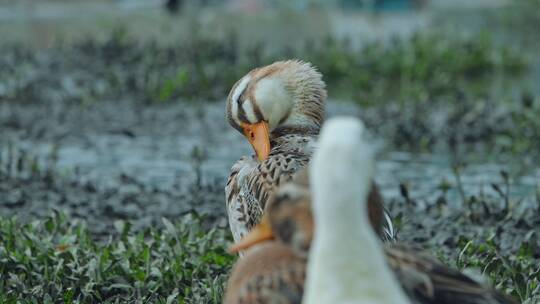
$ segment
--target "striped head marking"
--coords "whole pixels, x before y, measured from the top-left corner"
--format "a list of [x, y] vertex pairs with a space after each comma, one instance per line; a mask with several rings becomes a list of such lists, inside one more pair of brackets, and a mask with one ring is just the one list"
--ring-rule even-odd
[[238, 81], [230, 91], [227, 101], [226, 116], [229, 124], [239, 131], [249, 140], [261, 160], [266, 158], [269, 151], [269, 142], [270, 134], [279, 126], [297, 126], [316, 128], [320, 127], [324, 114], [324, 103], [326, 96], [325, 86], [320, 74], [310, 64], [294, 60], [276, 62], [270, 65], [254, 69]]

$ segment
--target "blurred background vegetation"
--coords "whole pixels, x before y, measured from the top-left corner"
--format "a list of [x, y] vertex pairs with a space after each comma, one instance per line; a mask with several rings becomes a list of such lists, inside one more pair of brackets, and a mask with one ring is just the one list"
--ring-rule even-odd
[[[204, 5], [195, 1], [179, 1], [177, 13], [167, 14], [157, 3], [130, 1], [94, 2], [90, 3], [54, 1], [37, 4], [23, 1], [17, 6], [6, 6], [3, 15], [5, 23], [0, 30], [3, 39], [0, 95], [4, 101], [35, 102], [59, 99], [81, 104], [113, 99], [124, 99], [148, 104], [178, 102], [222, 101], [231, 85], [249, 69], [278, 59], [297, 58], [314, 62], [325, 76], [331, 98], [350, 101], [380, 110], [385, 117], [398, 113], [404, 127], [384, 135], [399, 148], [430, 151], [439, 144], [452, 148], [462, 143], [474, 145], [480, 142], [490, 150], [520, 152], [538, 148], [539, 137], [538, 124], [529, 110], [538, 107], [539, 60], [536, 52], [537, 42], [533, 24], [540, 23], [536, 0], [522, 0], [511, 3], [474, 1], [468, 4], [449, 5], [442, 1], [394, 1], [300, 1], [288, 4], [277, 1], [208, 1]], [[433, 120], [438, 120], [440, 125], [432, 125]]]
[[0, 299], [4, 302], [108, 302], [219, 303], [232, 258], [224, 250], [230, 240], [222, 202], [224, 179], [232, 162], [250, 149], [224, 121], [224, 101], [232, 85], [250, 69], [282, 59], [297, 58], [314, 63], [323, 74], [328, 85], [330, 114], [351, 113], [361, 117], [383, 143], [378, 179], [405, 240], [419, 243], [454, 267], [480, 269], [496, 287], [528, 303], [537, 303], [540, 292], [540, 244], [539, 191], [540, 97], [540, 0], [415, 1], [411, 0], [258, 1], [254, 0], [206, 1], [145, 1], [139, 0], [63, 1], [0, 0], [0, 247]]

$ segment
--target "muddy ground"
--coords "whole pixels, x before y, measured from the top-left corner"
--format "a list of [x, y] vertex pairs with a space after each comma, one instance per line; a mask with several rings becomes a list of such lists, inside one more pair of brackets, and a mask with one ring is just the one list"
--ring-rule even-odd
[[[107, 234], [114, 220], [129, 220], [141, 228], [160, 223], [160, 218], [166, 216], [172, 219], [191, 210], [207, 214], [211, 223], [226, 226], [223, 199], [223, 187], [230, 167], [240, 156], [252, 153], [246, 141], [224, 120], [225, 98], [228, 88], [236, 79], [220, 78], [209, 95], [201, 88], [204, 97], [184, 99], [181, 92], [163, 103], [159, 95], [148, 91], [144, 79], [171, 70], [164, 58], [181, 63], [182, 49], [126, 40], [114, 32], [110, 39], [102, 43], [91, 39], [69, 46], [60, 46], [35, 52], [32, 48], [6, 45], [4, 49], [0, 106], [2, 193], [0, 197], [0, 212], [5, 216], [17, 215], [22, 218], [40, 218], [55, 208], [89, 221], [89, 226], [97, 235]], [[396, 102], [362, 108], [352, 103], [336, 100], [331, 90], [328, 105], [328, 115], [349, 114], [361, 116], [374, 134], [374, 140], [380, 148], [378, 182], [389, 201], [402, 198], [404, 187], [409, 191], [409, 200], [419, 201], [421, 206], [435, 202], [442, 192], [452, 206], [460, 206], [463, 196], [476, 195], [480, 192], [496, 196], [500, 194], [490, 185], [504, 183], [499, 172], [508, 171], [512, 180], [511, 194], [513, 199], [533, 199], [537, 190], [540, 173], [534, 157], [492, 153], [491, 146], [482, 144], [513, 129], [515, 110], [493, 98], [477, 101], [458, 91], [457, 105], [448, 102], [412, 103], [406, 107]], [[426, 143], [430, 153], [410, 153], [405, 151]], [[217, 56], [227, 50], [218, 45], [206, 55]], [[459, 171], [463, 194], [457, 186], [456, 164], [463, 166]], [[187, 92], [197, 95], [197, 90], [186, 88]], [[534, 95], [530, 98], [533, 105], [537, 103]], [[154, 53], [156, 57], [144, 57], [148, 53]], [[412, 222], [417, 215], [410, 214]]]
[[[102, 101], [89, 105], [71, 104], [60, 101], [52, 104], [7, 102], [0, 105], [0, 125], [3, 131], [0, 140], [2, 144], [2, 181], [1, 212], [5, 215], [17, 215], [23, 218], [44, 217], [54, 208], [90, 221], [90, 228], [98, 234], [107, 233], [114, 220], [131, 220], [137, 228], [159, 223], [163, 215], [172, 219], [191, 210], [207, 214], [221, 225], [226, 225], [223, 188], [230, 167], [240, 156], [252, 153], [246, 141], [224, 121], [224, 101], [196, 105], [184, 103], [150, 106], [127, 101]], [[391, 151], [394, 143], [382, 140], [375, 135], [376, 142], [381, 146], [378, 181], [389, 200], [401, 197], [403, 186], [407, 186], [413, 200], [432, 201], [439, 195], [441, 185], [448, 184], [452, 205], [458, 205], [459, 193], [456, 188], [457, 181], [452, 157], [445, 155], [414, 154]], [[473, 163], [463, 168], [460, 178], [467, 195], [476, 193], [481, 189], [488, 194], [497, 194], [490, 185], [504, 183], [499, 171], [506, 170], [512, 172], [514, 163], [503, 164], [487, 163]], [[513, 177], [511, 194], [519, 198], [535, 196], [540, 170], [533, 168]], [[382, 112], [372, 111], [364, 113], [355, 105], [329, 100], [329, 115], [354, 114], [361, 116], [380, 117]]]
[[[173, 219], [193, 210], [208, 216], [208, 224], [226, 226], [223, 189], [228, 171], [233, 162], [241, 156], [252, 153], [246, 141], [233, 129], [228, 126], [224, 118], [224, 100], [210, 103], [180, 103], [160, 105], [149, 105], [126, 101], [101, 101], [86, 105], [61, 101], [49, 103], [35, 102], [5, 102], [0, 105], [0, 117], [2, 153], [2, 171], [0, 204], [2, 216], [17, 216], [24, 219], [42, 218], [55, 209], [86, 220], [91, 230], [98, 236], [108, 236], [115, 220], [130, 220], [136, 229], [161, 224], [161, 216]], [[407, 231], [413, 227], [424, 227], [413, 234], [403, 233], [404, 237], [424, 242], [435, 233], [451, 234], [441, 231], [439, 226], [461, 216], [464, 205], [451, 155], [414, 154], [393, 151], [394, 142], [377, 139], [377, 133], [393, 133], [374, 125], [374, 136], [381, 148], [377, 179], [393, 213], [404, 217], [403, 230]], [[461, 169], [460, 182], [466, 197], [486, 195], [497, 209], [504, 200], [493, 184], [506, 191], [501, 170], [513, 172], [510, 198], [517, 206], [526, 205], [520, 212], [534, 208], [540, 170], [533, 167], [518, 174], [513, 169], [517, 162], [503, 163], [471, 163]], [[382, 120], [385, 111], [379, 110], [362, 111], [355, 105], [329, 100], [329, 116], [346, 113], [362, 116], [368, 121]], [[446, 219], [428, 220], [423, 213], [432, 209], [445, 213]], [[526, 221], [523, 232], [532, 229], [533, 222]], [[485, 221], [486, 226], [491, 226], [491, 222]]]

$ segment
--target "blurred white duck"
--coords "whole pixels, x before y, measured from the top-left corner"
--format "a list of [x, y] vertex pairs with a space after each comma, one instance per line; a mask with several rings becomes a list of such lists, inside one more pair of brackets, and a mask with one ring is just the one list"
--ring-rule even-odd
[[[258, 157], [243, 157], [233, 165], [225, 190], [229, 223], [236, 243], [259, 222], [269, 198], [279, 185], [290, 180], [297, 171], [307, 166], [314, 148], [314, 143], [323, 122], [326, 94], [325, 85], [320, 74], [311, 64], [295, 60], [276, 62], [270, 65], [252, 70], [234, 85], [228, 97], [226, 110], [228, 122], [248, 139]], [[393, 238], [393, 229], [388, 216], [384, 214], [375, 220], [381, 231], [387, 231], [385, 238]], [[370, 201], [370, 208], [383, 210], [382, 201], [375, 185], [372, 189], [374, 199]]]
[[[392, 303], [445, 304], [461, 303], [472, 304], [517, 303], [489, 287], [483, 286], [457, 271], [447, 267], [416, 250], [392, 243], [382, 246], [377, 238], [372, 221], [370, 228], [368, 221], [371, 216], [366, 205], [366, 195], [373, 168], [370, 147], [361, 139], [362, 125], [357, 119], [337, 119], [327, 123], [323, 129], [320, 148], [316, 153], [311, 165], [311, 192], [307, 172], [298, 174], [293, 181], [282, 186], [272, 198], [261, 221], [243, 240], [232, 247], [233, 252], [253, 246], [244, 259], [238, 261], [229, 280], [225, 303], [301, 303], [304, 294], [304, 304], [319, 303]], [[309, 277], [304, 285], [306, 271]], [[262, 245], [252, 246], [265, 241]], [[312, 206], [315, 214], [313, 219]]]
[[405, 304], [411, 303], [387, 264], [379, 241], [369, 224], [366, 202], [374, 169], [373, 151], [363, 138], [364, 128], [359, 120], [351, 118], [341, 118], [328, 121], [322, 132], [318, 150], [315, 154], [312, 162], [310, 179], [315, 227], [314, 239], [310, 251], [304, 297], [302, 303], [307, 304], [361, 303], [370, 304]]
[[[306, 273], [307, 258], [313, 234], [313, 220], [311, 210], [308, 169], [306, 168], [294, 175], [293, 181], [280, 186], [276, 193], [270, 197], [265, 213], [257, 226], [239, 242], [229, 249], [234, 252], [250, 248], [243, 259], [238, 260], [230, 276], [224, 303], [228, 304], [241, 303], [268, 303], [297, 304], [301, 303]], [[380, 231], [380, 224], [372, 219], [381, 218], [382, 209], [371, 208], [369, 211], [372, 228], [376, 231]]]

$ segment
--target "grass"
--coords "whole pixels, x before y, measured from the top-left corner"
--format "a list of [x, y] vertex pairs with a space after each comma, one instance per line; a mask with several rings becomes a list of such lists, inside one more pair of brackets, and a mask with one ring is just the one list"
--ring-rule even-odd
[[[52, 89], [66, 91], [55, 98], [76, 102], [122, 98], [132, 98], [136, 101], [154, 103], [191, 100], [222, 100], [234, 83], [250, 69], [277, 60], [287, 58], [298, 58], [313, 62], [322, 71], [332, 96], [348, 96], [364, 105], [393, 102], [398, 98], [408, 102], [414, 100], [423, 101], [451, 93], [463, 87], [486, 87], [485, 80], [495, 73], [515, 75], [526, 69], [527, 62], [520, 54], [510, 47], [495, 44], [486, 32], [466, 38], [438, 33], [414, 35], [410, 38], [397, 38], [388, 44], [377, 42], [368, 43], [359, 50], [351, 47], [347, 41], [331, 39], [310, 42], [299, 48], [284, 48], [268, 53], [266, 45], [259, 45], [241, 50], [235, 34], [220, 40], [207, 38], [193, 34], [191, 38], [172, 46], [160, 46], [154, 42], [140, 42], [132, 39], [125, 29], [119, 27], [104, 41], [87, 39], [72, 45], [60, 45], [49, 50], [42, 50], [39, 55], [20, 47], [4, 46], [3, 65], [8, 67], [0, 76], [5, 86], [0, 93], [7, 100], [38, 102], [52, 98], [43, 92]], [[50, 71], [64, 76], [52, 77]]]
[[[221, 303], [228, 274], [236, 258], [224, 250], [232, 240], [228, 227], [217, 227], [213, 221], [193, 211], [172, 221], [163, 218], [160, 225], [154, 225], [150, 228], [134, 229], [135, 223], [129, 220], [116, 220], [111, 231], [94, 235], [86, 221], [54, 211], [48, 216], [37, 220], [0, 217], [0, 303]], [[501, 182], [490, 184], [492, 191], [466, 192], [460, 174], [462, 167], [455, 166], [455, 185], [447, 181], [438, 186], [434, 185], [433, 194], [427, 201], [409, 195], [406, 185], [401, 186], [402, 197], [388, 202], [402, 241], [420, 245], [451, 267], [482, 274], [496, 288], [526, 303], [534, 303], [540, 299], [540, 249], [538, 239], [540, 223], [536, 214], [540, 205], [540, 198], [511, 198], [512, 178], [507, 172], [501, 172]], [[4, 153], [0, 153], [0, 180], [23, 178], [29, 175], [52, 182], [70, 177], [58, 175], [55, 164], [56, 152], [53, 148], [47, 161], [40, 162], [29, 152], [25, 152], [14, 145]], [[196, 170], [205, 157], [204, 152], [197, 148], [192, 151]], [[461, 195], [452, 199], [448, 194], [452, 189]]]
[[493, 241], [495, 234], [487, 236], [482, 236], [482, 241], [471, 239], [461, 239], [459, 245], [461, 249], [460, 258], [456, 263], [459, 269], [470, 268], [478, 269], [484, 275], [494, 282], [496, 287], [505, 291], [521, 301], [521, 303], [537, 303], [536, 301], [540, 300], [540, 269], [534, 256], [531, 248], [533, 232], [532, 231], [526, 235], [526, 242], [523, 243], [516, 255], [505, 255], [500, 253], [500, 245]]
[[56, 211], [49, 218], [24, 225], [15, 219], [0, 219], [0, 302], [5, 303], [193, 303], [220, 303], [226, 278], [234, 257], [225, 252], [224, 246], [229, 240], [229, 230], [216, 228], [203, 232], [198, 216], [194, 214], [186, 216], [174, 224], [163, 218], [163, 229], [150, 229], [139, 232], [132, 231], [128, 222], [116, 222], [117, 235], [102, 244], [93, 241], [84, 223], [71, 220]]
[[[236, 258], [225, 251], [226, 245], [232, 241], [229, 228], [217, 227], [213, 218], [197, 213], [196, 208], [181, 217], [175, 217], [174, 223], [162, 217], [159, 225], [153, 225], [148, 228], [137, 228], [136, 220], [117, 220], [92, 212], [82, 205], [77, 215], [69, 216], [53, 209], [48, 216], [35, 219], [24, 206], [44, 204], [59, 193], [55, 188], [63, 187], [64, 193], [73, 193], [61, 207], [63, 211], [74, 213], [68, 207], [72, 198], [91, 201], [89, 194], [99, 191], [97, 187], [87, 184], [89, 192], [73, 192], [68, 185], [77, 186], [77, 177], [59, 172], [56, 161], [58, 151], [53, 148], [45, 158], [39, 158], [30, 152], [11, 143], [7, 149], [0, 149], [0, 191], [7, 199], [2, 198], [0, 213], [5, 211], [20, 214], [20, 218], [0, 217], [0, 303], [220, 303], [229, 269]], [[37, 196], [18, 196], [21, 186], [35, 190], [32, 186], [43, 184], [49, 190]], [[105, 232], [92, 230], [90, 216], [97, 216], [98, 220], [114, 228]], [[193, 150], [193, 158], [201, 163], [205, 155], [199, 150]], [[21, 184], [12, 188], [10, 181], [20, 180]], [[197, 191], [193, 191], [198, 200], [203, 199]], [[194, 187], [203, 187], [199, 178]], [[9, 197], [14, 195], [20, 198], [10, 202]], [[184, 198], [184, 203], [189, 205], [189, 198]], [[195, 170], [200, 171], [199, 165], [195, 164]]]
[[[231, 241], [229, 227], [218, 227], [206, 218], [193, 211], [172, 222], [165, 218], [151, 228], [133, 229], [131, 220], [116, 220], [111, 231], [104, 237], [102, 232], [95, 236], [85, 221], [54, 211], [47, 217], [35, 220], [0, 217], [0, 303], [221, 303], [226, 281], [235, 258], [224, 250]], [[540, 245], [538, 237], [540, 197], [519, 199], [511, 196], [512, 178], [509, 173], [501, 172], [501, 182], [489, 185], [492, 191], [465, 192], [461, 175], [462, 166], [455, 166], [455, 184], [446, 181], [434, 187], [432, 196], [426, 201], [409, 195], [406, 185], [401, 186], [402, 197], [388, 202], [402, 241], [420, 245], [451, 267], [480, 274], [499, 290], [529, 304], [540, 300]], [[66, 178], [59, 175], [54, 165], [55, 151], [51, 151], [48, 162], [40, 162], [29, 153], [12, 146], [7, 153], [0, 154], [0, 182], [32, 175], [51, 182]], [[196, 162], [194, 171], [205, 158], [204, 152], [197, 148], [191, 152]], [[452, 190], [460, 195], [452, 199], [448, 194]]]
[[[510, 195], [512, 184], [510, 175], [504, 171], [500, 172], [501, 182], [491, 184], [488, 189], [478, 189], [476, 193], [466, 193], [461, 178], [461, 167], [455, 166], [455, 186], [444, 180], [438, 189], [434, 189], [432, 198], [423, 202], [409, 197], [407, 187], [402, 185], [402, 199], [391, 204], [396, 219], [396, 223], [401, 230], [399, 236], [402, 241], [416, 243], [435, 253], [441, 261], [450, 266], [466, 272], [520, 301], [520, 303], [537, 303], [540, 299], [540, 249], [538, 241], [538, 219], [536, 215], [540, 206], [540, 197], [517, 198]], [[456, 198], [452, 199], [448, 195], [450, 188], [459, 194]], [[418, 213], [430, 220], [417, 220]]]
[[415, 34], [407, 39], [395, 39], [387, 44], [377, 42], [368, 44], [358, 52], [349, 51], [346, 44], [328, 40], [326, 48], [315, 48], [315, 54], [306, 56], [318, 65], [329, 83], [331, 91], [342, 92], [363, 105], [391, 103], [397, 99], [403, 102], [433, 102], [445, 95], [452, 94], [457, 90], [466, 89], [484, 88], [486, 80], [493, 74], [519, 75], [527, 67], [525, 59], [512, 49], [505, 46], [497, 46], [486, 32], [466, 38], [445, 35], [441, 33], [427, 34]]
[[[70, 218], [60, 212], [54, 212], [46, 218], [25, 224], [15, 218], [0, 218], [0, 302], [5, 303], [221, 303], [227, 277], [235, 258], [224, 251], [231, 240], [228, 228], [202, 228], [204, 219], [194, 212], [172, 223], [163, 217], [161, 227], [137, 231], [132, 229], [129, 221], [117, 221], [114, 225], [116, 229], [106, 241], [95, 242], [84, 222]], [[533, 303], [540, 298], [540, 269], [538, 265], [538, 243], [533, 204], [529, 204], [528, 211], [517, 212], [518, 203], [508, 196], [508, 189], [503, 185], [492, 185], [500, 190], [501, 197], [488, 196], [484, 197], [465, 196], [465, 212], [448, 214], [444, 194], [424, 212], [432, 221], [424, 221], [417, 217], [416, 202], [393, 204], [393, 212], [400, 214], [396, 222], [403, 228], [400, 234], [407, 243], [412, 236], [417, 244], [422, 244], [447, 264], [462, 270], [471, 269], [487, 277], [496, 288], [526, 303]], [[404, 225], [399, 221], [408, 217], [414, 221]]]

